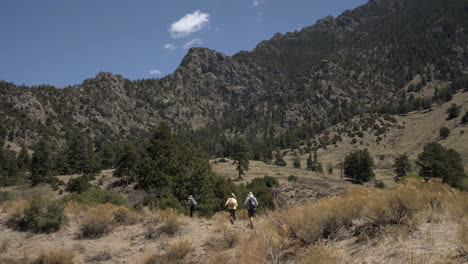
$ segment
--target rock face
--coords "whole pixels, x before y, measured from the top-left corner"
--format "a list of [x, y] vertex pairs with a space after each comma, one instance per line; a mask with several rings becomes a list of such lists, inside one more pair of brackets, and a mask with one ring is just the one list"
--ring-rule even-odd
[[[252, 52], [242, 51], [231, 57], [209, 49], [191, 48], [175, 72], [163, 78], [134, 81], [109, 73], [100, 73], [94, 78], [85, 80], [82, 84], [61, 89], [49, 86], [26, 87], [0, 82], [0, 119], [12, 141], [31, 143], [41, 134], [59, 140], [69, 131], [85, 133], [92, 138], [135, 138], [162, 120], [169, 120], [176, 129], [187, 130], [215, 126], [228, 133], [248, 132], [255, 135], [273, 135], [299, 128], [316, 128], [362, 111], [375, 111], [386, 105], [394, 106], [411, 98], [429, 94], [430, 83], [437, 83], [441, 88], [468, 72], [468, 2], [461, 0], [372, 0], [368, 4], [346, 12], [336, 18], [330, 16], [320, 20], [314, 25], [292, 33], [277, 34], [270, 40], [261, 42]], [[409, 90], [409, 84], [420, 85], [417, 91]]]

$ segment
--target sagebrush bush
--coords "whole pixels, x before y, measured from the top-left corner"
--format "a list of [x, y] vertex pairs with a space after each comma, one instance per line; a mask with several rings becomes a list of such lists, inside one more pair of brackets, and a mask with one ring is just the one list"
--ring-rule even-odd
[[1, 243], [0, 244], [0, 254], [3, 254], [7, 252], [9, 247], [11, 243], [9, 239], [3, 239]]
[[176, 210], [168, 208], [170, 209], [160, 210], [147, 216], [146, 222], [145, 224], [147, 228], [145, 235], [147, 239], [155, 239], [164, 234], [171, 236], [175, 234], [180, 230], [182, 226], [182, 222], [181, 222], [179, 213]]
[[64, 212], [64, 208], [63, 204], [57, 201], [52, 201], [41, 196], [34, 196], [30, 201], [20, 201], [10, 210], [7, 225], [13, 228], [23, 231], [31, 231], [37, 233], [49, 233], [58, 231], [63, 224], [68, 220]]
[[193, 249], [189, 241], [182, 240], [184, 241], [179, 241], [172, 244], [167, 247], [165, 254], [158, 254], [152, 255], [146, 258], [143, 262], [143, 264], [164, 264], [181, 263], [184, 259]]
[[83, 221], [80, 225], [79, 238], [99, 238], [109, 233], [113, 230], [114, 226], [114, 215], [115, 207], [111, 204], [104, 204], [90, 209], [87, 214]]
[[111, 190], [104, 190], [97, 188], [91, 188], [90, 190], [79, 194], [71, 194], [66, 196], [61, 200], [65, 203], [69, 201], [76, 201], [76, 202], [90, 205], [94, 205], [110, 203], [119, 206], [127, 206], [127, 202], [125, 198], [116, 192]]
[[75, 256], [74, 252], [70, 250], [61, 248], [56, 248], [58, 249], [54, 249], [42, 250], [37, 259], [32, 263], [37, 264], [75, 264], [74, 260]]
[[117, 223], [121, 224], [132, 225], [138, 223], [139, 219], [139, 217], [137, 213], [132, 211], [126, 207], [123, 206], [117, 207], [114, 212], [114, 218]]
[[344, 263], [345, 257], [343, 250], [326, 245], [322, 243], [317, 243], [319, 244], [312, 245], [306, 248], [305, 251], [300, 254], [297, 259], [297, 264], [323, 263], [330, 264], [339, 264]]

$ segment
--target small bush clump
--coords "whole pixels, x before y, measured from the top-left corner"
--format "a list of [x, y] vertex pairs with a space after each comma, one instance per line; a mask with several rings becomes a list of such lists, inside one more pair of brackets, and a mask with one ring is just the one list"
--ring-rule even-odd
[[180, 263], [193, 249], [189, 241], [179, 241], [172, 244], [168, 246], [165, 254], [159, 255], [153, 255], [146, 258], [143, 262], [143, 264], [165, 264]]
[[62, 249], [56, 249], [42, 250], [38, 257], [37, 258], [33, 263], [38, 264], [74, 264], [75, 262], [74, 263], [75, 254], [71, 250], [60, 248]]
[[68, 182], [65, 190], [69, 192], [83, 193], [84, 192], [88, 191], [92, 186], [92, 185], [89, 181], [91, 180], [91, 176], [86, 174], [76, 178], [70, 179]]
[[51, 201], [39, 195], [34, 197], [28, 201], [19, 201], [16, 206], [13, 206], [9, 213], [9, 217], [7, 225], [13, 228], [23, 231], [31, 231], [37, 233], [49, 233], [58, 231], [62, 225], [66, 222], [67, 218], [64, 212], [64, 208], [63, 204], [57, 201]]
[[154, 239], [159, 238], [162, 234], [166, 234], [171, 236], [177, 233], [182, 228], [182, 223], [176, 210], [169, 208], [169, 209], [157, 211], [156, 213], [150, 214], [148, 218], [146, 223], [147, 229], [145, 235], [147, 239]]
[[113, 230], [114, 226], [114, 213], [115, 207], [110, 204], [104, 204], [90, 209], [87, 214], [84, 220], [81, 224], [79, 234], [80, 238], [99, 238], [109, 233]]
[[288, 181], [292, 182], [296, 182], [298, 179], [298, 177], [293, 175], [289, 175], [291, 176], [288, 176]]
[[88, 191], [82, 193], [76, 194], [71, 194], [66, 196], [61, 200], [65, 203], [69, 201], [75, 201], [79, 203], [90, 205], [96, 205], [108, 203], [113, 204], [117, 206], [126, 206], [127, 202], [125, 198], [116, 192], [111, 190], [104, 190], [97, 188], [93, 188]]

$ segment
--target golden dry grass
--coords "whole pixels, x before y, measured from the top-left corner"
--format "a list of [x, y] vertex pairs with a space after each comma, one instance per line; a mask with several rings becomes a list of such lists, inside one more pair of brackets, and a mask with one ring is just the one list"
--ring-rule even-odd
[[338, 264], [345, 263], [346, 255], [343, 250], [323, 243], [317, 243], [319, 244], [312, 245], [306, 248], [304, 252], [300, 254], [297, 258], [297, 264], [323, 263], [330, 264]]
[[54, 249], [42, 250], [37, 258], [34, 262], [34, 263], [39, 264], [74, 264], [74, 260], [75, 256], [74, 252], [68, 249], [61, 248], [58, 248]]
[[[462, 244], [466, 246], [468, 221], [466, 199], [466, 193], [455, 190], [437, 180], [433, 180], [426, 183], [415, 180], [410, 180], [403, 184], [399, 184], [392, 188], [384, 189], [353, 188], [336, 197], [324, 199], [312, 204], [303, 205], [271, 213], [268, 219], [261, 226], [247, 241], [243, 241], [236, 249], [236, 255], [242, 263], [266, 263], [294, 261], [298, 263], [349, 263], [345, 253], [335, 250], [333, 245], [319, 242], [325, 240], [332, 241], [340, 241], [357, 237], [357, 243], [380, 236], [391, 238], [395, 241], [405, 241], [413, 231], [418, 229], [419, 225], [433, 221], [435, 215], [445, 220], [455, 219], [460, 216], [464, 217], [459, 223], [459, 238]], [[404, 260], [409, 263], [418, 263], [416, 259], [410, 259]], [[295, 251], [302, 252], [296, 255]]]

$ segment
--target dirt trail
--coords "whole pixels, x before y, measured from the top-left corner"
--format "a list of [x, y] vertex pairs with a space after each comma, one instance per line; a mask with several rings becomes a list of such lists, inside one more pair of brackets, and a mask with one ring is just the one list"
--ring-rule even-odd
[[[188, 263], [205, 263], [208, 249], [207, 242], [217, 231], [219, 227], [215, 221], [196, 217], [192, 218], [181, 216], [182, 224], [181, 230], [172, 237], [163, 235], [157, 239], [150, 240], [145, 237], [146, 227], [141, 223], [133, 225], [116, 227], [110, 234], [98, 239], [80, 239], [77, 235], [79, 228], [78, 224], [72, 220], [58, 232], [50, 234], [37, 234], [15, 231], [6, 227], [7, 214], [2, 212], [0, 216], [0, 243], [7, 240], [9, 245], [5, 253], [0, 254], [0, 262], [9, 258], [18, 259], [26, 258], [33, 259], [42, 249], [63, 248], [72, 250], [76, 255], [76, 263], [104, 263], [127, 264], [140, 263], [146, 257], [153, 254], [162, 254], [167, 246], [176, 242], [185, 240], [190, 242], [193, 250], [187, 257]], [[243, 227], [246, 223], [240, 219], [231, 227], [226, 216], [225, 223], [229, 225], [229, 229], [237, 231], [241, 235], [246, 234], [251, 230]]]

